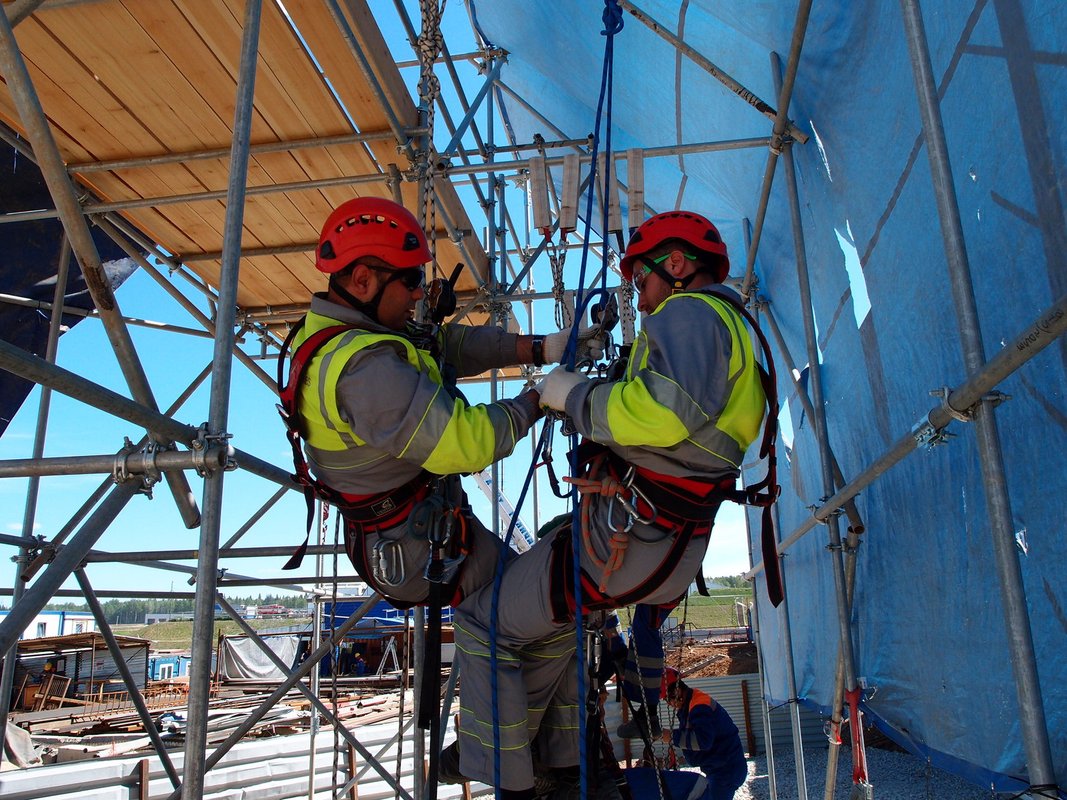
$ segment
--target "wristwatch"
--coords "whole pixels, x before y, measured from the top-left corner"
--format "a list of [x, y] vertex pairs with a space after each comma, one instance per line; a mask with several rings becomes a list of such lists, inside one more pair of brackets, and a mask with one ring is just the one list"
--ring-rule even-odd
[[542, 335], [534, 335], [531, 340], [532, 362], [535, 366], [542, 367], [545, 363], [543, 350], [545, 337]]

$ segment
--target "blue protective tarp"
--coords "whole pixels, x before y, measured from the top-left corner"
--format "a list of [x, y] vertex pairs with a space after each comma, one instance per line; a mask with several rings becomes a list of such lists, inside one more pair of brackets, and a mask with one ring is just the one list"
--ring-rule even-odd
[[[794, 150], [830, 440], [845, 477], [857, 475], [912, 429], [934, 404], [930, 390], [962, 383], [967, 375], [899, 3], [863, 1], [813, 4], [789, 115], [812, 139]], [[867, 528], [859, 554], [853, 619], [857, 672], [874, 691], [865, 703], [867, 713], [900, 742], [982, 785], [1017, 789], [1027, 783], [1026, 759], [974, 427], [954, 422], [949, 445], [912, 454], [862, 493], [857, 503]], [[1064, 215], [1067, 75], [1067, 12], [1060, 0], [943, 0], [922, 5], [987, 358], [1024, 332], [1067, 288], [1067, 228]], [[998, 388], [1012, 397], [996, 414], [1054, 766], [1059, 786], [1067, 786], [1067, 541], [1064, 535], [1067, 435], [1067, 348], [1061, 340], [1027, 363]], [[594, 129], [605, 39], [599, 1], [477, 2], [477, 20], [489, 41], [510, 51], [501, 80], [545, 115], [541, 120], [513, 102], [508, 108], [516, 138], [580, 136]], [[771, 123], [628, 14], [615, 40], [612, 149], [768, 136]], [[797, 4], [748, 0], [643, 1], [638, 6], [773, 106], [776, 102], [768, 53], [789, 53]], [[768, 151], [761, 148], [646, 160], [645, 200], [656, 212], [680, 206], [700, 210], [721, 226], [738, 276], [744, 268], [744, 221], [754, 219]], [[839, 631], [826, 527], [816, 527], [785, 558], [798, 697], [823, 710], [831, 706]], [[756, 266], [762, 294], [771, 302], [798, 369], [808, 364], [798, 292], [794, 236], [781, 172], [776, 177]], [[778, 512], [783, 538], [803, 522], [825, 492], [813, 431], [782, 368], [781, 392], [793, 429], [780, 458], [783, 493]], [[757, 580], [769, 699], [789, 699], [781, 610], [772, 610]]]
[[[53, 301], [60, 257], [65, 242], [62, 226], [58, 218], [0, 224], [0, 293], [49, 304]], [[0, 214], [54, 207], [42, 175], [34, 163], [16, 153], [8, 144], [0, 143]], [[43, 357], [45, 353], [50, 319], [50, 310], [0, 302], [0, 338], [21, 348]], [[0, 436], [4, 432], [32, 387], [31, 383], [5, 370], [0, 370]], [[132, 271], [134, 267], [120, 248], [95, 228], [91, 232], [113, 288], [117, 288]], [[64, 301], [64, 306], [92, 310], [94, 306], [76, 260], [71, 258]], [[63, 314], [62, 323], [67, 331], [81, 320], [83, 315]]]

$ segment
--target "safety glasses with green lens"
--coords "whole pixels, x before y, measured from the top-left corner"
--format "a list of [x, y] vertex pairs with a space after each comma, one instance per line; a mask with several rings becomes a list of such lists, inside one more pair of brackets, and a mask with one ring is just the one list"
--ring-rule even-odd
[[[673, 251], [672, 251], [655, 258], [641, 257], [641, 272], [635, 270], [633, 280], [636, 289], [641, 290], [646, 276], [654, 271], [662, 273], [661, 264], [668, 259]], [[690, 261], [695, 261], [697, 256], [687, 253], [683, 253], [683, 256]], [[670, 276], [660, 274], [666, 282], [670, 283], [671, 279]]]

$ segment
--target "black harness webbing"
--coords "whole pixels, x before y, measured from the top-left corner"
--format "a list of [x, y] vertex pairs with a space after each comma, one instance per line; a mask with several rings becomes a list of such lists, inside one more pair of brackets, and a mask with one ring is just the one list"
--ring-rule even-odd
[[743, 317], [757, 336], [762, 350], [766, 368], [757, 361], [756, 365], [768, 405], [768, 409], [760, 451], [760, 458], [767, 458], [767, 473], [761, 481], [743, 490], [744, 498], [743, 503], [762, 508], [761, 533], [761, 546], [768, 596], [773, 606], [777, 607], [784, 599], [784, 587], [777, 550], [771, 510], [781, 491], [777, 481], [776, 441], [778, 430], [779, 403], [774, 362], [768, 342], [757, 322], [738, 300], [729, 295], [711, 290], [706, 292], [728, 304]]
[[[333, 338], [358, 326], [342, 324], [325, 327], [310, 336], [291, 354], [287, 382], [283, 382], [284, 361], [295, 337], [304, 324], [302, 319], [288, 334], [279, 356], [277, 369], [278, 409], [287, 430], [287, 438], [291, 446], [295, 470], [292, 479], [302, 487], [307, 506], [307, 526], [305, 539], [282, 568], [288, 571], [297, 568], [305, 555], [314, 518], [314, 500], [316, 496], [336, 507], [345, 519], [363, 531], [389, 528], [406, 518], [411, 506], [424, 495], [433, 477], [423, 470], [406, 483], [390, 491], [365, 495], [353, 495], [336, 490], [312, 476], [301, 446], [300, 419], [298, 396], [310, 364], [319, 351]], [[372, 572], [362, 553], [356, 558], [350, 548], [349, 554], [363, 581], [376, 588], [374, 580], [367, 580]], [[345, 527], [347, 545], [354, 526], [350, 524]]]

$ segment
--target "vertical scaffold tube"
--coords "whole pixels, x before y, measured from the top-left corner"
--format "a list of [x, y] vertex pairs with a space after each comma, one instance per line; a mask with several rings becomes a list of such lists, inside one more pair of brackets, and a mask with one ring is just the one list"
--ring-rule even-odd
[[[1011, 662], [1015, 679], [1022, 737], [1026, 753], [1031, 787], [1053, 787], [1035, 792], [1041, 796], [1056, 797], [1056, 779], [1051, 753], [1022, 574], [1017, 555], [1001, 447], [992, 405], [979, 401], [974, 419]], [[983, 371], [986, 360], [949, 155], [921, 10], [917, 0], [900, 0], [931, 171], [966, 370], [969, 377]]]
[[[230, 163], [227, 202], [209, 406], [208, 435], [220, 437], [226, 435], [229, 407], [241, 241], [262, 0], [246, 0], [241, 56]], [[182, 791], [183, 800], [199, 800], [203, 795], [206, 766], [206, 747], [215, 597], [217, 581], [224, 472], [219, 469], [205, 479], [196, 591], [187, 728]]]

